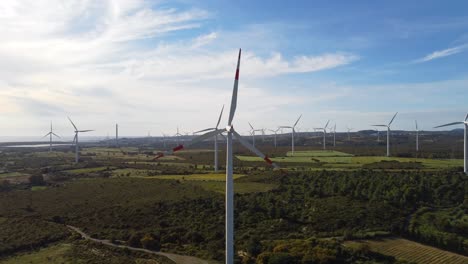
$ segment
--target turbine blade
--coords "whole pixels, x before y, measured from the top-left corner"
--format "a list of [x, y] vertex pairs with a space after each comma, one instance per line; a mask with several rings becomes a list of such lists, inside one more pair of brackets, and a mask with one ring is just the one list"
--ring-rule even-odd
[[239, 49], [239, 52], [237, 66], [234, 83], [233, 91], [232, 95], [230, 112], [229, 114], [228, 125], [231, 126], [233, 118], [234, 118], [235, 112], [237, 105], [237, 97], [238, 89], [239, 75], [240, 65], [241, 53], [241, 49]]
[[62, 138], [60, 136], [52, 132], [53, 135], [59, 138]]
[[263, 159], [269, 164], [271, 165], [275, 168], [279, 168], [279, 166], [271, 161], [269, 158], [256, 148], [252, 145], [246, 140], [241, 137], [236, 131], [232, 131], [232, 132], [237, 139], [238, 139], [241, 144], [254, 153], [258, 156]]
[[438, 128], [448, 126], [459, 124], [464, 124], [464, 122], [452, 122], [454, 123], [450, 123], [434, 127], [434, 128]]
[[253, 131], [255, 131], [254, 127], [249, 123], [251, 122], [248, 122], [249, 125]]
[[44, 138], [51, 134], [53, 132], [50, 132], [46, 134], [41, 138]]
[[372, 125], [372, 126], [385, 127], [389, 127], [386, 125]]
[[328, 120], [324, 128], [325, 130], [327, 128], [330, 121], [331, 120]]
[[417, 120], [415, 120], [415, 125], [417, 131], [418, 129], [418, 125]]
[[389, 123], [388, 126], [390, 126], [394, 120], [398, 113], [397, 111]]
[[175, 152], [179, 151], [189, 146], [215, 136], [216, 135], [220, 134], [226, 131], [226, 129], [219, 129], [221, 130], [217, 130], [211, 131], [199, 136], [192, 139], [191, 141], [184, 145], [181, 144], [171, 150], [158, 153], [154, 159], [158, 159], [162, 157], [167, 155], [171, 155]]
[[199, 133], [208, 131], [217, 129], [215, 128], [209, 128], [205, 129], [194, 132], [194, 134], [198, 134]]
[[220, 113], [218, 121], [216, 125], [216, 127], [217, 129], [219, 125], [223, 114], [224, 106], [224, 104]]
[[467, 114], [464, 121], [467, 121], [468, 119], [468, 112]]
[[95, 131], [93, 130], [81, 130], [79, 131], [77, 132], [86, 132]]
[[75, 129], [75, 130], [79, 130], [77, 128], [70, 118], [67, 116], [67, 117]]
[[295, 127], [298, 123], [302, 116], [302, 113], [294, 124], [293, 127]]
[[294, 127], [288, 126], [281, 126], [278, 128], [291, 128], [292, 129]]
[[73, 143], [76, 144], [77, 134], [76, 132], [73, 140]]

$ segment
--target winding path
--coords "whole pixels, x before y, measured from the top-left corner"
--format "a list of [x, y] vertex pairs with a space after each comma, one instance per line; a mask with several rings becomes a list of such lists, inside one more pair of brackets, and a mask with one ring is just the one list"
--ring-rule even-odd
[[167, 253], [140, 248], [132, 247], [123, 245], [115, 244], [108, 240], [104, 240], [93, 238], [88, 235], [78, 228], [73, 226], [67, 225], [69, 229], [81, 235], [84, 239], [103, 244], [103, 245], [136, 251], [167, 257], [169, 259], [173, 261], [177, 264], [210, 264], [210, 262], [195, 257], [189, 256], [178, 255], [178, 254]]

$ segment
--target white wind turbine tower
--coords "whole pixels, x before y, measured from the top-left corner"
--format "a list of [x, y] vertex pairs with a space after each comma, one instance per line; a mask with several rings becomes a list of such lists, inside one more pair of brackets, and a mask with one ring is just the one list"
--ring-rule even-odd
[[58, 138], [62, 138], [53, 132], [52, 121], [50, 125], [50, 130], [44, 137], [50, 136], [49, 137], [49, 143], [50, 141], [49, 152], [53, 151], [52, 150], [52, 136], [54, 136]]
[[336, 147], [336, 124], [335, 122], [333, 129], [333, 147]]
[[352, 128], [347, 127], [347, 131], [348, 141], [350, 141], [350, 132], [354, 129]]
[[73, 126], [75, 130], [74, 132], [75, 132], [74, 140], [73, 140], [75, 144], [75, 162], [78, 163], [79, 161], [79, 144], [78, 137], [79, 133], [94, 131], [95, 130], [78, 130], [74, 123], [72, 121], [69, 117], [67, 117]]
[[[218, 173], [218, 135], [217, 133], [214, 137], [214, 171]], [[219, 130], [218, 127], [220, 123], [223, 114], [224, 106], [223, 104], [223, 106], [219, 116], [216, 126], [214, 128], [210, 128], [201, 130], [194, 133], [195, 134], [202, 132], [211, 131], [217, 131]]]
[[163, 133], [162, 132], [163, 140], [163, 147], [166, 148], [166, 139], [167, 135]]
[[467, 176], [468, 174], [468, 167], [467, 169], [468, 163], [468, 158], [467, 156], [468, 148], [467, 133], [468, 127], [468, 113], [465, 117], [464, 121], [450, 123], [434, 127], [437, 128], [454, 125], [463, 124], [464, 126], [464, 172]]
[[416, 131], [415, 129], [416, 135], [416, 150], [418, 153], [419, 149], [419, 132], [417, 120], [415, 120], [415, 127]]
[[[252, 137], [252, 143], [254, 147], [255, 145], [255, 132], [263, 132], [263, 129], [254, 129], [254, 128], [251, 124], [250, 122], [248, 123], [251, 128], [250, 133]], [[264, 142], [264, 139], [263, 140]]]
[[374, 125], [372, 126], [386, 127], [387, 129], [387, 157], [391, 156], [390, 155], [390, 131], [391, 131], [390, 127], [396, 116], [397, 116], [398, 112], [397, 111], [391, 120], [388, 124], [389, 125]]
[[[229, 115], [228, 124], [226, 128], [208, 132], [200, 136], [193, 139], [189, 144], [192, 144], [207, 139], [227, 131], [227, 146], [226, 150], [227, 154], [226, 163], [226, 199], [225, 197], [226, 207], [226, 253], [225, 264], [233, 264], [234, 260], [234, 205], [233, 201], [234, 197], [233, 182], [233, 157], [232, 146], [233, 136], [235, 136], [240, 143], [275, 168], [280, 168], [275, 164], [269, 158], [257, 149], [235, 131], [232, 124], [237, 104], [237, 99], [240, 61], [241, 52], [239, 49], [239, 53], [231, 103], [231, 106]], [[159, 153], [156, 158], [162, 157], [166, 154], [171, 154], [184, 148], [184, 145], [180, 145], [170, 151], [165, 153]]]
[[177, 133], [173, 136], [176, 136], [177, 144], [180, 144], [179, 137], [182, 136], [183, 136], [183, 135], [179, 133], [179, 128], [177, 125]]
[[275, 129], [277, 130], [272, 130], [270, 129], [268, 130], [274, 133], [274, 146], [276, 149], [277, 145], [277, 134], [280, 129], [280, 128]]
[[315, 129], [323, 132], [323, 150], [326, 150], [326, 130], [328, 126], [330, 120], [328, 120], [325, 126], [326, 127], [320, 128], [315, 128]]
[[118, 136], [119, 138], [118, 129], [118, 125], [116, 122], [115, 129], [115, 135], [116, 147], [119, 147]]
[[294, 154], [294, 140], [295, 132], [295, 128], [302, 116], [302, 113], [294, 124], [293, 126], [281, 126], [278, 128], [288, 128], [292, 129], [292, 157]]

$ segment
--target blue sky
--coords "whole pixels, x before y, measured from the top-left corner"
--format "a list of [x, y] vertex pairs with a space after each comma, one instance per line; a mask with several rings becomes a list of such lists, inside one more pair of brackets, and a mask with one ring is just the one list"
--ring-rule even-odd
[[81, 129], [97, 129], [92, 135], [113, 134], [113, 123], [121, 123], [121, 136], [157, 135], [174, 133], [177, 126], [188, 132], [212, 126], [222, 105], [229, 106], [237, 49], [243, 48], [238, 111], [236, 115], [236, 125], [240, 131], [248, 131], [248, 121], [258, 127], [271, 128], [292, 123], [300, 113], [304, 116], [298, 126], [305, 130], [320, 126], [330, 118], [340, 131], [349, 126], [359, 129], [370, 129], [370, 124], [387, 122], [396, 111], [401, 112], [394, 123], [394, 129], [412, 129], [416, 118], [423, 129], [429, 129], [438, 124], [461, 120], [467, 111], [468, 85], [468, 3], [464, 1], [423, 1], [293, 1], [289, 3], [282, 1], [143, 1], [137, 0], [79, 1], [3, 1], [0, 5], [0, 116], [0, 136], [46, 134], [50, 120], [62, 135], [73, 134], [65, 116], [70, 115]]

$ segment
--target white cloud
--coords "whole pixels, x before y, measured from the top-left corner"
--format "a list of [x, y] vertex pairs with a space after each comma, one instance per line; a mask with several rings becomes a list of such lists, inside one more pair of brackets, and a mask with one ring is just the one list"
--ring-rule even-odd
[[[99, 130], [94, 134], [103, 135], [116, 120], [123, 124], [141, 124], [126, 131], [131, 135], [146, 134], [149, 126], [158, 131], [166, 130], [179, 124], [189, 129], [203, 128], [203, 124], [210, 124], [210, 120], [199, 120], [201, 115], [208, 115], [219, 108], [223, 103], [229, 104], [237, 54], [235, 49], [218, 43], [225, 32], [200, 33], [204, 24], [212, 15], [204, 10], [163, 8], [145, 1], [131, 0], [85, 1], [40, 0], [36, 1], [0, 1], [0, 12], [0, 123], [7, 124], [0, 134], [17, 134], [15, 128], [27, 123], [31, 125], [48, 124], [51, 119], [62, 122], [65, 130], [68, 126], [65, 115], [70, 115], [84, 127]], [[239, 103], [248, 114], [248, 118], [277, 111], [281, 107], [304, 102], [304, 98], [299, 95], [274, 94], [269, 87], [255, 85], [254, 79], [293, 73], [306, 73], [329, 69], [348, 64], [358, 59], [356, 55], [338, 52], [313, 55], [300, 55], [291, 59], [283, 57], [278, 51], [266, 56], [260, 56], [253, 50], [243, 52], [241, 68], [241, 87]], [[185, 30], [182, 38], [164, 38]], [[18, 133], [35, 134], [38, 129], [25, 129]], [[239, 113], [240, 122], [245, 114]], [[197, 28], [196, 32], [187, 30]]]
[[451, 48], [446, 49], [437, 51], [435, 51], [427, 55], [422, 58], [415, 61], [416, 62], [418, 63], [430, 61], [436, 59], [445, 57], [453, 55], [461, 52], [468, 48], [468, 44], [464, 44], [466, 45], [462, 45]]

